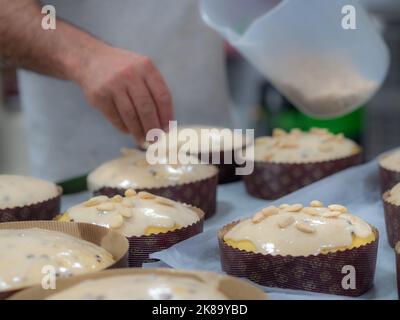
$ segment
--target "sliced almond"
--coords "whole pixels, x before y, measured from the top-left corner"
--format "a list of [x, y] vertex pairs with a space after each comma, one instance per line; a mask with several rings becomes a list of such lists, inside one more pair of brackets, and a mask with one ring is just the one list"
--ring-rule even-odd
[[283, 139], [279, 142], [278, 147], [283, 148], [295, 148], [299, 146], [297, 141], [293, 139], [289, 139], [285, 138], [286, 139]]
[[279, 209], [277, 207], [273, 206], [269, 206], [269, 207], [262, 209], [262, 211], [261, 211], [265, 218], [266, 217], [267, 217], [278, 214], [279, 213]]
[[115, 195], [112, 199], [113, 202], [117, 203], [121, 203], [123, 201], [123, 197], [119, 195]]
[[133, 208], [135, 206], [134, 203], [134, 199], [130, 198], [124, 198], [121, 204], [124, 207], [129, 208]]
[[132, 189], [129, 189], [125, 191], [125, 197], [133, 197], [137, 195], [136, 191]]
[[108, 197], [106, 196], [97, 196], [85, 202], [84, 204], [86, 207], [90, 207], [98, 205], [108, 200]]
[[122, 226], [124, 221], [122, 215], [118, 214], [116, 214], [112, 216], [109, 223], [109, 227], [114, 229], [118, 228]]
[[336, 204], [331, 204], [333, 205], [329, 205], [328, 208], [332, 211], [338, 211], [342, 213], [344, 213], [348, 212], [348, 209], [344, 206]]
[[328, 218], [332, 218], [340, 216], [343, 213], [339, 211], [326, 211], [328, 212], [324, 212], [322, 216]]
[[172, 207], [176, 206], [175, 205], [175, 202], [169, 199], [161, 197], [159, 197], [155, 200], [156, 202], [156, 203], [167, 206]]
[[329, 135], [331, 134], [327, 129], [323, 128], [312, 128], [310, 129], [310, 133], [311, 133], [319, 135]]
[[320, 215], [320, 211], [314, 207], [306, 207], [304, 208], [303, 208], [302, 212], [303, 212], [310, 215], [315, 216]]
[[295, 128], [291, 129], [290, 133], [293, 135], [297, 136], [301, 134], [303, 132], [298, 128]]
[[150, 193], [143, 191], [141, 192], [139, 192], [138, 195], [139, 198], [144, 200], [148, 200], [155, 199], [156, 197], [156, 196]]
[[285, 211], [290, 212], [298, 212], [302, 210], [303, 209], [303, 205], [301, 204], [295, 204], [290, 206], [286, 208], [285, 207]]
[[294, 217], [290, 215], [285, 215], [287, 216], [283, 216], [278, 222], [278, 226], [283, 229], [284, 228], [286, 228], [294, 223], [295, 221]]
[[107, 212], [115, 210], [115, 205], [111, 202], [105, 202], [107, 203], [102, 203], [97, 206], [97, 210], [101, 211], [105, 211]]
[[313, 200], [312, 202], [311, 200], [310, 206], [313, 207], [322, 207], [324, 206], [322, 202], [317, 200]]
[[119, 211], [122, 216], [126, 218], [131, 218], [133, 214], [132, 209], [125, 207], [124, 207], [119, 210]]
[[285, 130], [279, 128], [275, 128], [277, 129], [274, 129], [272, 134], [274, 138], [275, 137], [279, 137], [284, 136], [287, 134]]
[[257, 212], [257, 213], [253, 215], [252, 220], [253, 223], [259, 223], [265, 219], [265, 217], [263, 213], [261, 212]]
[[340, 133], [336, 135], [335, 138], [340, 142], [344, 140], [345, 138], [343, 133]]
[[296, 228], [300, 231], [302, 232], [312, 234], [310, 233], [315, 233], [316, 229], [307, 223], [303, 222], [299, 222], [296, 224]]
[[272, 141], [272, 138], [270, 137], [260, 137], [255, 140], [255, 145], [263, 145], [268, 143]]
[[290, 207], [290, 205], [285, 203], [286, 204], [282, 204], [278, 207], [281, 209], [285, 209], [289, 207]]

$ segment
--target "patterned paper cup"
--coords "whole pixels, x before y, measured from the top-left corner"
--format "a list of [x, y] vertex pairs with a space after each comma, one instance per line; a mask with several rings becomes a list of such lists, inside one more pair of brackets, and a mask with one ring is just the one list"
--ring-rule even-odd
[[254, 161], [254, 170], [252, 174], [243, 177], [246, 189], [249, 194], [255, 197], [270, 200], [278, 199], [301, 188], [328, 176], [353, 166], [360, 164], [362, 160], [362, 156], [361, 151], [349, 157], [329, 161], [291, 164], [292, 163], [278, 163], [259, 161]]
[[[200, 208], [205, 214], [205, 220], [215, 214], [217, 202], [217, 195], [218, 175], [216, 174], [209, 178], [189, 183], [168, 186], [157, 188], [151, 188], [135, 189], [136, 192], [144, 191], [176, 201], [188, 204], [194, 207]], [[108, 187], [104, 187], [95, 191], [93, 195], [104, 195], [111, 197], [115, 195], [119, 195], [123, 196], [126, 190], [127, 189]]]
[[380, 173], [380, 178], [381, 190], [382, 194], [394, 187], [397, 183], [400, 183], [400, 172], [387, 169], [381, 166], [380, 167], [379, 169]]
[[383, 201], [385, 218], [386, 228], [389, 244], [394, 248], [396, 244], [400, 239], [400, 206], [396, 205], [392, 203], [387, 200], [389, 196], [389, 192], [385, 192], [383, 196]]
[[[107, 251], [113, 256], [115, 263], [109, 266], [107, 269], [123, 268], [128, 266], [128, 249], [129, 245], [127, 239], [118, 233], [109, 229], [92, 224], [72, 222], [44, 221], [23, 221], [19, 222], [0, 223], [0, 229], [22, 229], [37, 228], [55, 231], [62, 232], [81, 239], [91, 242], [101, 247]], [[4, 299], [17, 292], [26, 288], [27, 287], [21, 287], [6, 291], [0, 291], [0, 299]]]
[[357, 248], [330, 253], [307, 256], [276, 256], [245, 251], [234, 248], [225, 243], [223, 237], [238, 221], [222, 228], [218, 234], [222, 269], [229, 275], [246, 278], [264, 286], [307, 291], [346, 296], [360, 296], [369, 290], [373, 285], [376, 264], [378, 245], [378, 230], [373, 228], [376, 236], [376, 240], [366, 245]]
[[396, 255], [397, 273], [397, 279], [398, 293], [399, 301], [400, 299], [400, 242], [398, 242], [396, 246]]
[[[224, 184], [234, 182], [241, 180], [242, 176], [236, 174], [236, 169], [242, 165], [236, 162], [236, 154], [243, 151], [243, 149], [235, 149], [237, 150], [223, 151], [217, 153], [215, 157], [219, 160], [220, 164], [215, 164], [219, 170], [218, 181], [219, 184]], [[211, 164], [211, 159], [213, 159], [214, 154], [209, 152], [208, 157]], [[227, 159], [225, 159], [225, 154], [230, 153], [230, 157]], [[198, 154], [197, 157], [202, 160], [202, 154]]]
[[204, 212], [197, 208], [189, 206], [198, 214], [199, 220], [192, 225], [164, 233], [153, 234], [148, 236], [137, 236], [127, 237], [129, 244], [129, 267], [142, 267], [143, 263], [155, 262], [159, 260], [155, 259], [149, 259], [149, 254], [166, 249], [177, 243], [199, 234], [203, 231], [204, 217]]
[[59, 188], [59, 194], [55, 197], [45, 201], [40, 202], [25, 206], [19, 207], [0, 209], [0, 223], [5, 222], [21, 221], [40, 220], [51, 220], [60, 213], [61, 198], [62, 190], [63, 189]]
[[267, 295], [261, 290], [255, 286], [245, 281], [236, 278], [210, 272], [198, 271], [193, 271], [170, 269], [143, 269], [131, 268], [129, 269], [110, 270], [74, 277], [69, 279], [65, 279], [58, 281], [56, 290], [45, 290], [38, 286], [27, 289], [12, 296], [9, 300], [40, 300], [45, 299], [49, 296], [58, 293], [84, 281], [99, 279], [115, 276], [119, 276], [145, 274], [153, 274], [178, 278], [187, 278], [197, 280], [201, 282], [217, 285], [218, 290], [231, 300], [263, 300], [267, 299]]

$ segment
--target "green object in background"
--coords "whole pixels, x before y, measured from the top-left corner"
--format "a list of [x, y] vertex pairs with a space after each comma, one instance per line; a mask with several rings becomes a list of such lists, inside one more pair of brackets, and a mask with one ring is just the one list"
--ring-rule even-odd
[[363, 129], [364, 129], [364, 121], [365, 107], [360, 107], [355, 111], [347, 115], [333, 119], [325, 120], [316, 119], [303, 114], [295, 108], [286, 108], [279, 113], [267, 115], [269, 122], [271, 128], [281, 128], [288, 131], [293, 128], [298, 128], [303, 130], [307, 130], [313, 127], [327, 128], [334, 133], [342, 133], [346, 136], [357, 141], [361, 141]]
[[68, 194], [72, 194], [82, 192], [87, 190], [87, 175], [82, 175], [84, 176], [81, 176], [62, 181], [57, 183], [57, 185], [61, 186], [63, 189], [63, 193], [64, 195]]

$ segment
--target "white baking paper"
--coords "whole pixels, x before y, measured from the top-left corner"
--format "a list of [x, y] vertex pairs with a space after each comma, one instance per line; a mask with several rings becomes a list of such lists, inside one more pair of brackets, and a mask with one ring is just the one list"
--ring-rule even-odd
[[[221, 272], [217, 235], [218, 228], [230, 222], [250, 216], [259, 209], [272, 203], [276, 204], [287, 203], [307, 203], [315, 199], [323, 201], [325, 204], [338, 203], [346, 205], [351, 212], [363, 218], [380, 230], [378, 258], [374, 287], [360, 298], [365, 299], [397, 299], [395, 260], [394, 250], [388, 244], [385, 226], [383, 208], [381, 201], [379, 182], [378, 163], [374, 161], [367, 164], [349, 169], [324, 179], [276, 201], [272, 202], [256, 199], [247, 195], [242, 182], [219, 186], [218, 193], [218, 211], [216, 215], [205, 223], [205, 231], [201, 234], [180, 243], [166, 250], [155, 253], [151, 257], [160, 259], [162, 263], [174, 268], [185, 269], [195, 269]], [[343, 297], [310, 293], [301, 291], [286, 290], [273, 288], [265, 288], [271, 299], [351, 299]]]

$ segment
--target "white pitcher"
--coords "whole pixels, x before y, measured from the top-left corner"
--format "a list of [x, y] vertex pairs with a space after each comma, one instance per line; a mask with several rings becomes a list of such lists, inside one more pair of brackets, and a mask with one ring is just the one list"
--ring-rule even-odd
[[205, 22], [220, 33], [224, 38], [248, 59], [285, 97], [306, 114], [319, 118], [330, 118], [348, 113], [366, 102], [377, 92], [386, 76], [390, 61], [389, 50], [364, 9], [356, 0], [201, 0], [200, 5], [201, 14]]

